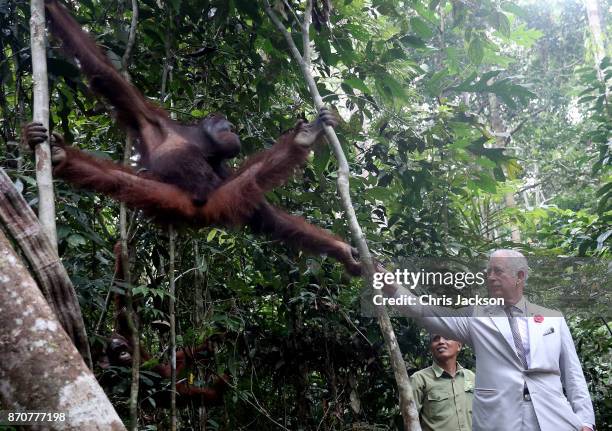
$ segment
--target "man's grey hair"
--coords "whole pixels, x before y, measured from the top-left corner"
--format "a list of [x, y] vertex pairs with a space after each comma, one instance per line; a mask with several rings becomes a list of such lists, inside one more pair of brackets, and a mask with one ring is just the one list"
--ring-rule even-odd
[[490, 255], [489, 259], [493, 257], [508, 257], [508, 265], [513, 271], [515, 276], [519, 271], [524, 272], [525, 276], [525, 281], [527, 281], [528, 276], [529, 272], [529, 268], [527, 260], [523, 254], [515, 250], [509, 249], [498, 249], [493, 251]]

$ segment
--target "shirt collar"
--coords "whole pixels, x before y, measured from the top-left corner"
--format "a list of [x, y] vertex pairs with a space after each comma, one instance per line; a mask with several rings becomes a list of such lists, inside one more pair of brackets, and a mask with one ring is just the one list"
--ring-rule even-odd
[[[450, 376], [441, 366], [436, 363], [438, 362], [433, 361], [432, 366], [433, 371], [436, 378], [439, 378], [445, 373]], [[456, 374], [460, 374], [459, 373], [463, 374], [463, 368], [458, 362], [456, 365]]]
[[517, 308], [522, 314], [522, 316], [526, 316], [526, 300], [524, 296], [521, 296], [521, 297], [517, 303], [512, 306], [513, 310], [514, 308], [516, 312]]

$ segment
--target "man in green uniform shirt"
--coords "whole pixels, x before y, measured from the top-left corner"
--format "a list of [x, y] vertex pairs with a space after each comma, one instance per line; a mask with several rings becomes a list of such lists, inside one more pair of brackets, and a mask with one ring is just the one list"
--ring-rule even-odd
[[433, 333], [430, 338], [430, 348], [434, 361], [432, 366], [414, 373], [411, 379], [413, 387], [415, 404], [420, 414], [420, 421], [423, 431], [472, 431], [472, 405], [475, 377], [474, 373], [457, 363], [457, 356], [461, 348], [461, 343], [448, 339]]

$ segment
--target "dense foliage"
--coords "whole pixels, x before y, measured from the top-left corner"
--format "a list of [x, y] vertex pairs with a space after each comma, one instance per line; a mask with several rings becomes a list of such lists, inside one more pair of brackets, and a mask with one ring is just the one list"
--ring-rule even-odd
[[[360, 223], [375, 254], [383, 261], [421, 256], [479, 257], [495, 247], [515, 247], [534, 255], [609, 258], [612, 229], [610, 150], [612, 66], [608, 58], [595, 64], [584, 8], [579, 1], [556, 2], [347, 0], [334, 2], [329, 22], [313, 26], [314, 58], [312, 67], [325, 102], [336, 109], [343, 120], [337, 131], [351, 166], [351, 192]], [[227, 333], [218, 355], [195, 375], [181, 376], [205, 384], [206, 369], [231, 372], [233, 385], [223, 405], [203, 413], [189, 407], [180, 410], [184, 429], [204, 421], [207, 429], [323, 429], [384, 430], [400, 426], [395, 385], [376, 321], [360, 315], [360, 280], [350, 280], [336, 262], [295, 252], [245, 231], [210, 229], [179, 231], [176, 268], [178, 345], [195, 345], [215, 333]], [[219, 1], [140, 1], [137, 42], [129, 72], [132, 81], [143, 93], [182, 120], [193, 121], [211, 112], [223, 112], [238, 127], [245, 155], [266, 147], [298, 118], [314, 116], [310, 95], [283, 39], [259, 3], [247, 0]], [[118, 205], [103, 197], [56, 182], [59, 251], [77, 289], [94, 350], [112, 330], [112, 311], [95, 334], [113, 275], [113, 246], [118, 237]], [[31, 117], [31, 71], [28, 24], [29, 4], [21, 0], [0, 0], [0, 163], [35, 208], [37, 199], [31, 155], [19, 145], [19, 126]], [[122, 159], [125, 137], [105, 107], [93, 98], [77, 66], [64, 56], [53, 39], [48, 59], [52, 124], [73, 143], [102, 157]], [[131, 215], [132, 274], [140, 304], [142, 341], [148, 350], [162, 357], [169, 336], [152, 323], [167, 320], [168, 233], [138, 214]], [[349, 235], [335, 189], [336, 164], [328, 148], [320, 146], [306, 168], [292, 182], [269, 195], [270, 200], [348, 239]], [[612, 338], [609, 303], [595, 301], [588, 313], [572, 315], [570, 323], [595, 404], [599, 429], [612, 429]], [[89, 0], [71, 3], [71, 11], [96, 38], [119, 68], [128, 37], [132, 3], [124, 0]], [[398, 318], [394, 323], [407, 364], [413, 370], [429, 363], [426, 341], [412, 322]], [[105, 388], [119, 412], [126, 415], [130, 370], [112, 369], [119, 378]], [[154, 429], [168, 418], [146, 395], [141, 397], [142, 429]], [[299, 28], [290, 21], [303, 10], [299, 1], [275, 2], [274, 9], [299, 36]], [[145, 363], [140, 383], [149, 394], [159, 389], [152, 382]], [[473, 366], [473, 358], [466, 351], [463, 365]], [[519, 231], [521, 242], [512, 242], [512, 229]]]

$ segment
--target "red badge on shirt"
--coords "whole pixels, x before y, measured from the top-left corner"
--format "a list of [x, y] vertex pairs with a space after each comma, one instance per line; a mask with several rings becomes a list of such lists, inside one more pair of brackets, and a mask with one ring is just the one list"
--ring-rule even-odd
[[534, 321], [537, 323], [542, 323], [544, 321], [544, 317], [541, 315], [535, 315], [534, 317]]

